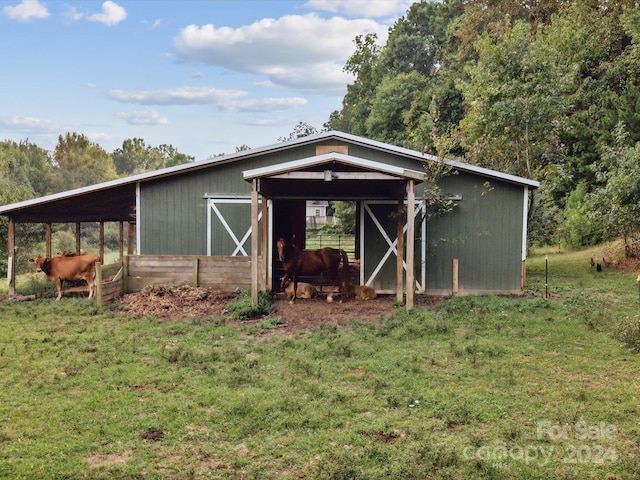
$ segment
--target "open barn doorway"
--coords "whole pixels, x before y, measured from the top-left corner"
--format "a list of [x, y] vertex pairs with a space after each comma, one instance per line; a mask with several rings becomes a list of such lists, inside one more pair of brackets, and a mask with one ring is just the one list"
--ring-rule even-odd
[[[274, 273], [272, 280], [272, 291], [280, 292], [280, 282], [283, 275], [281, 262], [279, 261], [275, 247], [278, 238], [282, 237], [301, 250], [305, 249], [314, 250], [325, 247], [329, 247], [344, 250], [347, 254], [349, 261], [353, 262], [356, 257], [356, 236], [352, 232], [345, 234], [337, 227], [340, 222], [336, 217], [333, 202], [329, 200], [303, 199], [272, 199], [273, 205], [273, 236], [272, 269]], [[335, 202], [351, 206], [348, 210], [353, 218], [352, 231], [355, 225], [355, 202]]]

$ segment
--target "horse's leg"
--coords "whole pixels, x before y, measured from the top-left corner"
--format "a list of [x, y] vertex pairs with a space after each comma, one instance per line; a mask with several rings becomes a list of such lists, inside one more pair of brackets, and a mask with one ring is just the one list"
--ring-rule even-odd
[[295, 301], [297, 296], [298, 276], [298, 272], [299, 271], [295, 270], [292, 276], [293, 282], [293, 294], [292, 298], [289, 303], [293, 305]]
[[282, 278], [280, 287], [281, 291], [284, 291], [287, 280], [290, 278], [288, 273], [286, 272], [285, 272]]
[[[328, 278], [331, 282], [333, 289], [327, 296], [327, 302], [333, 302], [333, 296], [337, 288], [339, 289], [339, 281], [337, 280], [338, 276], [337, 271], [331, 267], [327, 269], [322, 273], [323, 278]], [[342, 303], [342, 295], [339, 302]]]

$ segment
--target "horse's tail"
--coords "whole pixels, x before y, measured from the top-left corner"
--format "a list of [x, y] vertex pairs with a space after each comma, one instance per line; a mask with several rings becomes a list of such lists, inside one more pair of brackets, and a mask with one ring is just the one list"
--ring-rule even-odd
[[349, 262], [347, 254], [344, 250], [340, 249], [340, 254], [342, 259], [343, 265], [343, 280], [350, 284], [350, 271]]

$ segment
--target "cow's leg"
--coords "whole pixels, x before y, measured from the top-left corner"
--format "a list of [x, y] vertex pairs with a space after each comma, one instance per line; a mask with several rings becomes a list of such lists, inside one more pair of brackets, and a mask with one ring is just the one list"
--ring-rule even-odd
[[62, 282], [60, 278], [56, 278], [55, 280], [55, 284], [57, 289], [58, 294], [56, 299], [58, 302], [61, 298], [62, 294]]
[[95, 287], [95, 283], [94, 278], [90, 277], [86, 279], [88, 286], [89, 293], [88, 298], [91, 299], [93, 295]]

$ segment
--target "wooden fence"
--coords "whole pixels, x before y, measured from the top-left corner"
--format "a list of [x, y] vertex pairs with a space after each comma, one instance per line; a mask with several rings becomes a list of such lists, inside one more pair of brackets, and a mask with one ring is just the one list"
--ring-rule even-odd
[[[112, 276], [105, 277], [104, 272], [105, 266], [98, 265], [96, 269], [96, 301], [99, 308], [125, 293], [139, 292], [149, 285], [180, 285], [187, 284], [213, 288], [224, 291], [242, 290], [251, 289], [251, 260], [247, 257], [174, 256], [159, 255], [135, 255], [125, 257], [119, 271]], [[264, 290], [264, 285], [260, 285], [259, 289]]]

